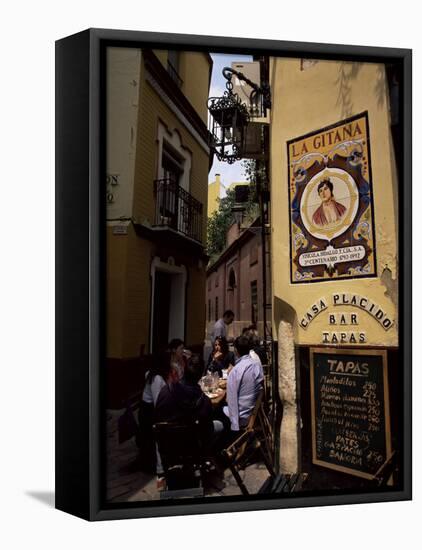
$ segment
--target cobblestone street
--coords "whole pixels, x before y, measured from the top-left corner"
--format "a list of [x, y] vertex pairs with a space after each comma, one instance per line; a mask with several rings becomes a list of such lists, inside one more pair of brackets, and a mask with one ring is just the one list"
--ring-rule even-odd
[[[107, 418], [107, 501], [116, 503], [121, 502], [133, 502], [160, 499], [160, 494], [156, 486], [156, 477], [141, 471], [138, 458], [139, 451], [133, 438], [119, 445], [118, 440], [118, 418], [125, 411], [121, 410], [108, 410]], [[205, 477], [204, 484], [205, 496], [233, 496], [242, 494], [229, 469], [226, 469], [223, 476], [213, 471]], [[258, 462], [247, 466], [240, 474], [251, 495], [257, 493], [269, 475], [263, 463]]]

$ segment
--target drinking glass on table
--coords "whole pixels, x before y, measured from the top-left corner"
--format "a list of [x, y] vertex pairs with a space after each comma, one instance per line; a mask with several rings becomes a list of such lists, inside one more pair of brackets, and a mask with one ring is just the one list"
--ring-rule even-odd
[[192, 357], [192, 353], [191, 351], [187, 349], [183, 349], [183, 353], [182, 351], [183, 356], [187, 359], [190, 359]]
[[219, 383], [219, 375], [217, 371], [212, 373], [212, 391], [214, 392], [218, 389]]
[[213, 377], [211, 373], [207, 373], [203, 378], [203, 391], [206, 393], [210, 393], [212, 392], [213, 382], [214, 382]]

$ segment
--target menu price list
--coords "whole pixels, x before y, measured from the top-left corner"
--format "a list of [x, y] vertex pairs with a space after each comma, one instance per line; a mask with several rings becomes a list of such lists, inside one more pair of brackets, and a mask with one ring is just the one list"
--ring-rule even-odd
[[356, 355], [356, 349], [353, 354], [336, 354], [314, 352], [311, 375], [313, 410], [314, 463], [341, 470], [363, 477], [371, 478], [383, 464], [390, 451], [388, 432], [389, 427], [388, 414], [388, 399], [385, 358], [382, 354]]

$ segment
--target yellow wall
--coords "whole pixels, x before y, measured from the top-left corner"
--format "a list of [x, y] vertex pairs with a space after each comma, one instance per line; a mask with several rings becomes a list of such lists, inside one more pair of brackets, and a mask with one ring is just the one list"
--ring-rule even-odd
[[197, 345], [203, 343], [205, 327], [205, 272], [203, 264], [183, 251], [168, 250], [136, 235], [133, 226], [128, 225], [128, 235], [112, 235], [112, 227], [108, 227], [107, 240], [107, 356], [119, 358], [130, 358], [138, 356], [143, 344], [145, 353], [149, 353], [151, 293], [151, 260], [158, 255], [164, 262], [172, 254], [177, 265], [185, 265], [187, 269], [186, 314], [187, 319], [185, 340], [187, 345]]
[[[397, 182], [394, 155], [389, 124], [389, 107], [384, 66], [377, 64], [356, 64], [326, 61], [319, 61], [305, 70], [301, 70], [301, 59], [272, 59], [270, 68], [273, 105], [271, 116], [271, 162], [272, 254], [272, 279], [274, 296], [273, 313], [275, 326], [274, 335], [278, 334], [278, 326], [281, 320], [294, 321], [295, 341], [299, 344], [322, 344], [322, 332], [328, 330], [365, 331], [367, 339], [364, 345], [381, 346], [398, 346], [397, 285]], [[289, 218], [287, 141], [330, 125], [364, 111], [368, 111], [370, 138], [377, 260], [377, 277], [297, 284], [291, 285], [289, 267]], [[368, 297], [382, 307], [395, 320], [395, 324], [387, 332], [366, 312], [350, 306], [331, 306], [315, 318], [305, 330], [297, 324], [306, 312], [319, 298], [324, 297], [331, 305], [333, 293], [353, 293]], [[328, 326], [328, 313], [339, 312], [357, 313], [359, 326], [336, 328]]]
[[220, 190], [221, 188], [220, 175], [216, 174], [216, 180], [208, 185], [208, 195], [207, 216], [208, 218], [212, 216], [213, 213], [217, 210], [219, 206]]
[[[204, 123], [207, 123], [208, 113], [207, 104], [212, 64], [212, 60], [208, 54], [200, 52], [181, 51], [179, 54], [179, 61], [178, 74], [183, 82], [181, 90], [198, 114], [202, 119]], [[168, 50], [152, 50], [167, 71]]]
[[150, 298], [150, 283], [149, 276], [151, 252], [151, 243], [144, 239], [140, 239], [134, 232], [133, 225], [129, 224], [127, 228], [127, 235], [113, 235], [111, 225], [107, 229], [107, 356], [115, 358], [129, 358], [138, 356], [141, 344], [145, 344], [145, 351], [148, 347], [149, 332]]
[[[218, 174], [216, 174], [216, 179], [208, 185], [208, 207], [207, 211], [208, 219], [219, 207], [219, 202], [221, 187], [222, 187], [221, 180], [221, 176]], [[249, 182], [232, 182], [228, 187], [229, 190], [234, 190], [237, 185], [249, 185]]]
[[106, 242], [107, 248], [106, 252], [107, 266], [106, 281], [107, 303], [107, 325], [106, 329], [107, 333], [107, 357], [121, 357], [123, 354], [123, 347], [122, 343], [123, 333], [123, 323], [124, 311], [126, 300], [126, 269], [128, 246], [128, 241], [125, 235], [112, 235], [113, 226], [108, 225]]
[[187, 291], [187, 315], [186, 334], [185, 341], [186, 345], [195, 345], [203, 343], [205, 335], [205, 322], [206, 318], [205, 301], [205, 292], [206, 276], [204, 263], [199, 263], [194, 261], [188, 268]]
[[153, 52], [160, 61], [161, 63], [165, 68], [167, 71], [167, 67], [168, 51], [166, 50], [153, 50]]
[[127, 238], [127, 244], [128, 256], [126, 266], [126, 282], [124, 310], [122, 314], [124, 330], [122, 336], [122, 356], [127, 358], [134, 357], [139, 355], [141, 345], [143, 345], [146, 353], [149, 348], [150, 307], [151, 293], [151, 285], [150, 276], [151, 262], [153, 254], [153, 247], [152, 243], [145, 239], [137, 236], [134, 231], [133, 226], [130, 226]]
[[200, 52], [182, 52], [180, 59], [179, 72], [183, 82], [182, 90], [184, 94], [205, 123], [207, 123], [208, 115], [207, 104], [210, 80], [210, 76], [211, 62], [210, 58], [207, 54]]
[[[141, 83], [139, 108], [140, 124], [138, 129], [137, 146], [137, 151], [135, 163], [135, 184], [133, 208], [133, 216], [137, 221], [153, 223], [155, 211], [155, 202], [153, 190], [153, 181], [157, 179], [158, 149], [157, 137], [159, 122], [163, 123], [170, 132], [178, 131], [183, 145], [191, 153], [192, 161], [189, 193], [203, 204], [203, 216], [205, 220], [207, 209], [208, 154], [167, 106], [148, 82], [143, 78]], [[206, 234], [205, 221], [203, 225], [203, 241], [205, 244]]]
[[[205, 328], [205, 267], [197, 255], [184, 250], [182, 237], [180, 237], [180, 249], [170, 250], [164, 245], [160, 246], [143, 237], [136, 235], [132, 222], [112, 222], [127, 227], [127, 234], [113, 235], [113, 225], [107, 226], [107, 357], [126, 359], [139, 356], [140, 349], [143, 344], [145, 353], [149, 353], [151, 293], [151, 260], [158, 256], [164, 263], [172, 255], [176, 264], [186, 266], [188, 283], [186, 301], [186, 343], [195, 345], [203, 343]], [[146, 72], [139, 57], [140, 80], [138, 90], [139, 98], [134, 98], [134, 105], [139, 105], [137, 127], [131, 132], [127, 124], [128, 133], [135, 141], [129, 145], [136, 151], [133, 180], [133, 201], [129, 214], [135, 222], [153, 225], [155, 213], [154, 181], [158, 175], [158, 124], [164, 125], [171, 133], [178, 132], [183, 146], [189, 153], [191, 160], [189, 191], [203, 206], [203, 244], [206, 238], [206, 226], [209, 154], [165, 103], [157, 92], [146, 79]], [[191, 65], [186, 65], [185, 70], [193, 82], [197, 71], [203, 69], [205, 56], [201, 55], [201, 59], [193, 59]], [[115, 119], [122, 111], [121, 98], [119, 94], [114, 103], [109, 105]], [[118, 150], [117, 160], [126, 162], [128, 146]], [[167, 52], [156, 51], [162, 63], [166, 63]], [[206, 104], [207, 92], [199, 87], [203, 96], [203, 103]], [[113, 149], [113, 133], [109, 137], [109, 149]]]

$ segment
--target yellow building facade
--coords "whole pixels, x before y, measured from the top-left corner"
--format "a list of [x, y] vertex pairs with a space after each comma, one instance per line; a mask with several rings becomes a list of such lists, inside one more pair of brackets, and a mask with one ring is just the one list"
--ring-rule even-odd
[[215, 180], [208, 185], [208, 198], [207, 217], [210, 218], [213, 214], [213, 213], [217, 211], [219, 207], [219, 200], [221, 196], [221, 191], [222, 187], [221, 178], [220, 174], [215, 174]]
[[202, 345], [204, 330], [205, 256], [206, 224], [209, 160], [206, 107], [212, 62], [207, 53], [196, 53], [142, 50], [134, 48], [109, 48], [107, 54], [107, 357], [114, 363], [127, 362], [165, 347], [172, 338], [180, 338], [193, 348]]
[[[334, 354], [345, 352], [351, 357], [363, 353], [380, 353], [390, 374], [400, 368], [396, 361], [399, 342], [398, 297], [398, 185], [393, 133], [394, 120], [391, 102], [391, 85], [384, 65], [372, 63], [353, 63], [330, 61], [272, 58], [270, 65], [272, 100], [270, 135], [270, 161], [272, 242], [273, 336], [278, 342], [278, 384], [283, 406], [283, 418], [280, 443], [280, 465], [285, 472], [303, 470], [303, 449], [312, 447], [314, 434], [302, 424], [315, 422], [310, 412], [311, 402], [304, 404], [306, 391], [310, 402], [312, 390], [309, 379], [315, 348]], [[317, 209], [324, 182], [331, 179], [331, 191], [340, 204], [336, 215], [342, 222], [333, 220], [331, 234], [328, 229], [329, 224]], [[362, 186], [358, 187], [347, 174], [362, 174]], [[338, 237], [336, 222], [343, 233]], [[306, 183], [310, 192], [302, 190]], [[306, 207], [310, 213], [306, 221]]]

